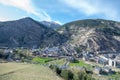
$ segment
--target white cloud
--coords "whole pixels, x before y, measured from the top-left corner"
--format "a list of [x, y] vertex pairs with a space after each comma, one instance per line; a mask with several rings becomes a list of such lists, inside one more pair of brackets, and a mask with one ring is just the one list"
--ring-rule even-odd
[[119, 18], [118, 17], [118, 13], [116, 9], [114, 9], [116, 8], [110, 5], [108, 4], [110, 3], [104, 3], [104, 0], [59, 0], [66, 4], [70, 7], [84, 13], [86, 16], [96, 15], [100, 14], [98, 15], [102, 15], [106, 18], [109, 19], [118, 20]]
[[33, 0], [0, 0], [0, 4], [7, 5], [8, 6], [12, 6], [18, 8], [27, 12], [28, 13], [33, 14], [37, 16], [42, 20], [51, 20], [51, 18], [45, 11], [41, 10], [37, 11], [37, 9], [33, 6], [32, 1]]
[[16, 18], [16, 17], [7, 16], [6, 14], [6, 16], [0, 15], [0, 22], [11, 21], [16, 20], [27, 17], [28, 16], [20, 16]]
[[0, 17], [0, 21], [4, 21], [8, 20], [8, 19], [4, 17]]

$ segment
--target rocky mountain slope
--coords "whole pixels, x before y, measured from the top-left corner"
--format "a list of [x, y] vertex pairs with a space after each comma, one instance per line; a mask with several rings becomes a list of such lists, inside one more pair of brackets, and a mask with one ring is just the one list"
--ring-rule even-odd
[[57, 29], [56, 32], [53, 28], [46, 26], [49, 24], [42, 24], [28, 17], [18, 20], [14, 21], [0, 22], [0, 47], [28, 47], [33, 48], [55, 46], [62, 46], [63, 49], [69, 51], [69, 53], [73, 51], [74, 52], [76, 51], [74, 50], [81, 51], [88, 51], [92, 52], [99, 51], [120, 51], [120, 23], [115, 21], [98, 19], [90, 19], [74, 21], [69, 23], [65, 24]]
[[60, 33], [66, 35], [69, 39], [66, 44], [71, 44], [73, 46], [86, 51], [92, 51], [90, 52], [99, 51], [120, 51], [120, 23], [118, 22], [108, 20], [96, 19], [89, 19], [85, 20], [81, 20], [68, 23], [59, 28], [58, 31]]
[[18, 20], [14, 21], [0, 22], [0, 47], [28, 47], [32, 48], [37, 47], [43, 47], [54, 46], [62, 44], [66, 40], [63, 35], [61, 35], [57, 32], [52, 29], [47, 27], [42, 24], [41, 24], [38, 22], [28, 17], [26, 18], [25, 18]]

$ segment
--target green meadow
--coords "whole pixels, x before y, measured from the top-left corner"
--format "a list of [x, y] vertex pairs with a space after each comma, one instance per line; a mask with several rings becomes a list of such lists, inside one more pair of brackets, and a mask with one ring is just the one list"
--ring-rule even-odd
[[19, 63], [0, 63], [0, 80], [63, 80], [61, 78], [56, 75], [52, 70], [47, 67], [42, 65], [35, 64], [31, 64]]
[[54, 60], [54, 58], [46, 58], [40, 57], [36, 57], [32, 59], [32, 62], [37, 63], [46, 63], [50, 61]]

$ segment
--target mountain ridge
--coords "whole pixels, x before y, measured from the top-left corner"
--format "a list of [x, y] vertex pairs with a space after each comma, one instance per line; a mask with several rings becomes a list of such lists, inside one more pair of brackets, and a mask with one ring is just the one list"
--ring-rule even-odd
[[39, 23], [41, 22], [36, 21], [31, 18], [27, 17], [27, 18], [20, 19], [15, 21], [1, 22], [0, 23], [0, 46], [15, 47], [32, 47], [30, 48], [37, 47], [44, 47], [63, 46], [65, 49], [68, 46], [72, 45], [71, 49], [79, 48], [80, 50], [82, 47], [82, 51], [88, 51], [92, 52], [101, 51], [120, 51], [119, 48], [120, 50], [120, 22], [113, 21], [109, 20], [97, 19], [90, 19], [74, 21], [63, 25], [55, 30], [52, 28], [46, 25]]
[[120, 51], [119, 48], [120, 48], [119, 44], [120, 46], [120, 23], [118, 22], [113, 21], [109, 20], [97, 19], [88, 19], [84, 20], [80, 20], [71, 22], [63, 25], [63, 26], [58, 29], [57, 29], [59, 33], [66, 35], [69, 39], [69, 44], [75, 45], [73, 46], [76, 47], [81, 48], [79, 47], [84, 46], [84, 51], [90, 51], [94, 52], [99, 51]]
[[0, 41], [0, 45], [3, 46], [12, 47], [10, 46], [15, 47], [19, 47], [17, 46], [21, 47], [19, 46], [24, 47], [22, 46], [27, 47], [34, 47], [32, 46], [41, 47], [56, 45], [60, 44], [65, 41], [63, 39], [65, 38], [61, 39], [63, 36], [59, 34], [59, 33], [54, 30], [43, 25], [36, 21], [31, 18], [27, 17], [27, 18], [20, 19], [15, 21], [1, 22], [0, 25], [0, 35], [1, 33], [0, 37], [1, 37]]

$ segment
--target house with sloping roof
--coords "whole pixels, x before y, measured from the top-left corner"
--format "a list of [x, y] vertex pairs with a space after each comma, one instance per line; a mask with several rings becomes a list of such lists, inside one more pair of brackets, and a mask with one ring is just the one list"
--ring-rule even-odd
[[103, 69], [100, 67], [95, 67], [93, 71], [93, 73], [98, 74], [100, 74], [100, 71]]

